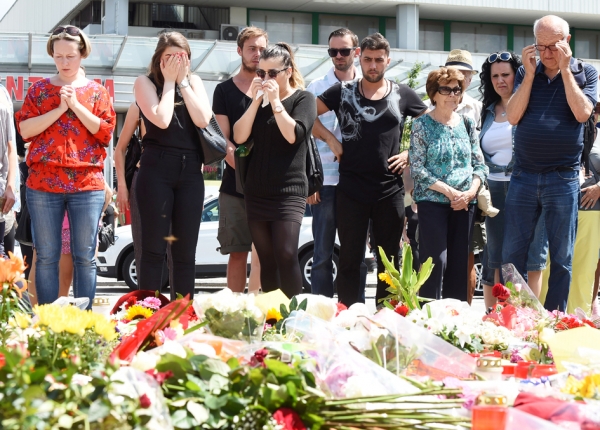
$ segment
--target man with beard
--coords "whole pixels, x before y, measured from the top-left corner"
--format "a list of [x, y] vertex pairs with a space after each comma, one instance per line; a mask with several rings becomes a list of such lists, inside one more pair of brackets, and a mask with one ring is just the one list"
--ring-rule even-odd
[[[342, 139], [342, 155], [340, 159], [336, 209], [339, 215], [337, 220], [340, 243], [340, 266], [338, 274], [338, 298], [346, 307], [361, 300], [360, 285], [360, 268], [370, 218], [372, 222], [375, 247], [381, 246], [388, 257], [394, 257], [394, 266], [398, 267], [399, 244], [404, 223], [404, 194], [401, 179], [397, 177], [407, 165], [408, 152], [399, 153], [399, 146], [406, 116], [418, 117], [426, 112], [427, 108], [416, 93], [406, 85], [384, 79], [384, 73], [390, 62], [388, 41], [378, 32], [363, 39], [360, 46], [360, 61], [363, 77], [357, 81], [337, 83], [317, 98], [317, 115], [334, 110], [339, 121]], [[327, 130], [320, 130], [318, 137], [327, 142], [330, 147], [335, 146], [335, 136]], [[385, 282], [378, 278], [376, 302], [387, 296]], [[378, 258], [378, 273], [384, 273], [384, 266]]]
[[[219, 197], [220, 214], [219, 219], [218, 239], [220, 244], [220, 252], [225, 255], [229, 253], [229, 259], [227, 271], [227, 285], [233, 292], [244, 292], [246, 282], [248, 252], [252, 250], [252, 241], [246, 217], [244, 196], [236, 191], [234, 152], [237, 146], [234, 142], [233, 126], [244, 113], [252, 101], [252, 83], [255, 78], [261, 52], [267, 47], [268, 37], [265, 30], [255, 27], [247, 27], [237, 37], [237, 51], [242, 61], [240, 71], [232, 78], [216, 86], [213, 97], [213, 111], [217, 121], [226, 138], [228, 143], [225, 167]], [[250, 292], [257, 293], [260, 288], [259, 260], [254, 249], [252, 253], [250, 278], [248, 288]]]
[[[311, 273], [311, 281], [312, 293], [332, 297], [334, 293], [333, 266], [333, 258], [336, 230], [336, 189], [339, 179], [338, 163], [342, 156], [341, 135], [338, 121], [334, 112], [327, 112], [319, 117], [313, 128], [313, 135], [320, 136], [319, 130], [326, 129], [336, 137], [330, 141], [331, 147], [323, 140], [315, 139], [323, 165], [324, 175], [324, 184], [320, 191], [309, 197], [307, 201], [312, 207], [312, 228], [314, 240], [314, 252]], [[340, 28], [330, 33], [328, 54], [332, 59], [333, 66], [326, 75], [312, 81], [307, 90], [318, 96], [336, 83], [354, 80], [361, 76], [360, 71], [354, 66], [354, 61], [360, 54], [358, 38], [353, 32], [346, 28]], [[363, 292], [366, 282], [366, 267], [363, 262], [363, 273], [361, 281]]]

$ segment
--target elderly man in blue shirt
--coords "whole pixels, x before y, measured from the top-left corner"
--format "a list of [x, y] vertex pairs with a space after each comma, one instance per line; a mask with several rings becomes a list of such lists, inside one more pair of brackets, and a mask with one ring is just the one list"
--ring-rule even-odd
[[[568, 23], [557, 16], [549, 15], [536, 21], [534, 25], [535, 45], [526, 46], [522, 52], [522, 64], [515, 79], [515, 91], [506, 108], [509, 122], [517, 127], [514, 139], [515, 165], [506, 199], [505, 214], [505, 234], [503, 246], [503, 262], [513, 264], [518, 271], [526, 276], [527, 252], [532, 240], [536, 223], [543, 209], [545, 213], [551, 263], [548, 292], [545, 304], [546, 309], [565, 311], [571, 280], [573, 252], [576, 232], [580, 188], [579, 175], [583, 145], [583, 134], [584, 124], [590, 116], [597, 100], [597, 71], [591, 66], [573, 59], [569, 44], [570, 36]], [[535, 51], [539, 52], [540, 60], [536, 62]]]

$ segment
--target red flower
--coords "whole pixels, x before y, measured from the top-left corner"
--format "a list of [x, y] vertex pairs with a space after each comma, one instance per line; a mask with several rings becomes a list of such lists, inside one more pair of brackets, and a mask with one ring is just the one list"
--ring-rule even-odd
[[135, 305], [137, 303], [137, 299], [134, 297], [130, 297], [125, 301], [124, 306], [125, 310], [129, 309], [130, 307]]
[[145, 393], [141, 395], [139, 399], [140, 401], [140, 407], [145, 409], [150, 407], [151, 405], [151, 401], [149, 397]]
[[306, 430], [306, 428], [302, 421], [300, 417], [294, 410], [287, 408], [280, 408], [273, 413], [273, 418], [279, 425], [283, 425], [283, 430]]
[[396, 306], [394, 310], [395, 312], [404, 317], [408, 314], [409, 310], [410, 309], [406, 306], [407, 305], [401, 304], [397, 306]]
[[255, 367], [261, 366], [263, 367], [267, 367], [264, 363], [265, 358], [268, 356], [268, 350], [263, 348], [256, 351], [251, 359], [250, 364]]
[[4, 354], [0, 353], [0, 369], [5, 366], [6, 362], [6, 358], [5, 358]]
[[492, 293], [494, 297], [501, 301], [506, 301], [510, 296], [510, 290], [508, 289], [503, 285], [499, 283], [496, 283], [492, 289]]
[[126, 304], [134, 304], [138, 301], [143, 301], [147, 297], [158, 297], [161, 301], [161, 308], [164, 307], [170, 303], [170, 300], [162, 294], [157, 294], [156, 292], [148, 290], [136, 290], [122, 296], [116, 303], [110, 313], [111, 315], [116, 313], [120, 311], [122, 306], [125, 305], [125, 310], [129, 306]]
[[174, 374], [172, 371], [160, 372], [156, 371], [156, 369], [151, 369], [144, 372], [146, 373], [153, 377], [158, 383], [162, 385], [167, 379], [171, 378]]
[[391, 299], [389, 303], [394, 307], [396, 307], [399, 303], [399, 301], [395, 299]]
[[336, 305], [337, 307], [336, 316], [338, 316], [341, 311], [346, 310], [347, 310], [347, 306], [340, 302], [339, 301]]

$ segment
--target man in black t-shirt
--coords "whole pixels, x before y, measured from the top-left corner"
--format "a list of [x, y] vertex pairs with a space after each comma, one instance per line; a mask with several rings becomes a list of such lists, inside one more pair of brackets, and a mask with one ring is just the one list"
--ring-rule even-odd
[[[238, 46], [237, 51], [241, 58], [242, 62], [239, 73], [232, 78], [218, 85], [215, 89], [213, 99], [213, 109], [216, 119], [228, 142], [227, 154], [225, 160], [225, 169], [220, 190], [219, 201], [220, 211], [219, 220], [218, 239], [220, 243], [220, 252], [225, 255], [229, 253], [229, 259], [227, 273], [227, 285], [233, 292], [244, 292], [246, 282], [248, 253], [252, 248], [252, 241], [246, 217], [244, 196], [236, 191], [234, 152], [237, 146], [234, 142], [233, 127], [252, 102], [251, 84], [256, 75], [260, 54], [267, 47], [268, 39], [266, 31], [255, 27], [246, 27], [239, 35], [237, 41]], [[258, 258], [253, 250], [250, 279], [248, 288], [250, 292], [257, 293], [260, 288], [260, 278]]]
[[[330, 110], [336, 111], [342, 135], [342, 151], [339, 168], [340, 176], [337, 192], [338, 229], [340, 241], [340, 266], [338, 274], [338, 296], [340, 301], [348, 306], [360, 301], [360, 266], [370, 218], [372, 219], [375, 244], [382, 247], [388, 258], [394, 257], [394, 264], [398, 267], [399, 244], [404, 223], [404, 194], [400, 175], [407, 164], [408, 152], [399, 153], [399, 145], [406, 116], [417, 117], [426, 112], [427, 108], [414, 91], [407, 86], [383, 78], [385, 71], [390, 62], [388, 41], [381, 34], [377, 33], [362, 39], [360, 61], [363, 78], [355, 82], [345, 82], [334, 85], [317, 98], [318, 116]], [[378, 278], [376, 301], [387, 296], [387, 285]], [[322, 129], [319, 138], [329, 143], [335, 136]], [[384, 268], [382, 262], [378, 258], [378, 272], [383, 274]]]

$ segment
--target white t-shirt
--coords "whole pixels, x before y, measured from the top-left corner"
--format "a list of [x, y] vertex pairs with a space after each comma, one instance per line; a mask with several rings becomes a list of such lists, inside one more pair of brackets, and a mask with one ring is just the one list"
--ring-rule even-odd
[[[491, 162], [500, 166], [505, 166], [509, 164], [512, 158], [512, 125], [507, 121], [503, 122], [493, 122], [483, 137], [482, 142], [482, 148], [484, 152], [491, 156]], [[511, 176], [504, 173], [489, 173], [488, 180], [499, 181], [509, 181]]]

